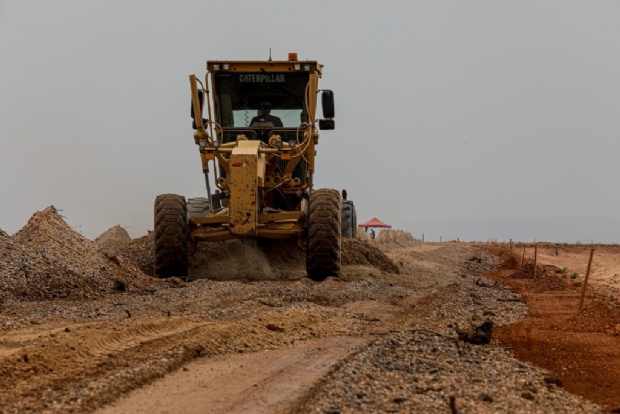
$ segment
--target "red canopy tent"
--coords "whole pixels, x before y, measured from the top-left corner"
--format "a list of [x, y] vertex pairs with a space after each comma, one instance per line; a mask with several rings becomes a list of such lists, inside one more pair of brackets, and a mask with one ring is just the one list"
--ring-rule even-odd
[[362, 224], [357, 225], [363, 228], [372, 228], [370, 227], [379, 228], [391, 228], [392, 226], [381, 221], [375, 217], [372, 217], [374, 218]]

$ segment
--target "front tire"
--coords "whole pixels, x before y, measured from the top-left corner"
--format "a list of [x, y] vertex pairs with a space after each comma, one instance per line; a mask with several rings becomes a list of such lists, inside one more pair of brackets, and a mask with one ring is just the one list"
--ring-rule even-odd
[[156, 198], [154, 209], [155, 257], [154, 276], [160, 278], [167, 278], [175, 276], [183, 279], [187, 278], [188, 268], [188, 247], [187, 224], [187, 208], [185, 199], [183, 196], [172, 194], [163, 194]]
[[320, 189], [314, 191], [310, 194], [308, 216], [308, 232], [306, 265], [308, 277], [316, 281], [321, 281], [330, 276], [339, 276], [341, 263], [341, 214], [342, 204], [340, 195], [338, 191], [329, 189]]

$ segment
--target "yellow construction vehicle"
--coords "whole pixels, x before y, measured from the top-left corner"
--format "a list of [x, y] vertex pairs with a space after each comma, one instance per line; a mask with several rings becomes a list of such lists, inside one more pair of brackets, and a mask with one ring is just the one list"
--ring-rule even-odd
[[[339, 275], [341, 258], [341, 236], [354, 237], [356, 229], [355, 209], [350, 201], [343, 201], [347, 194], [330, 189], [313, 189], [316, 148], [319, 142], [319, 130], [334, 130], [334, 93], [329, 90], [318, 90], [323, 66], [315, 61], [299, 61], [295, 53], [290, 53], [288, 60], [246, 61], [208, 61], [204, 83], [192, 74], [190, 79], [194, 141], [198, 146], [207, 190], [206, 197], [187, 199], [177, 194], [163, 194], [156, 198], [154, 211], [155, 253], [155, 277], [187, 277], [189, 247], [198, 242], [218, 242], [235, 238], [253, 238], [296, 239], [300, 248], [306, 250], [306, 269], [309, 277], [316, 280]], [[317, 120], [317, 101], [321, 96], [322, 118]], [[216, 188], [212, 192], [211, 177]]]

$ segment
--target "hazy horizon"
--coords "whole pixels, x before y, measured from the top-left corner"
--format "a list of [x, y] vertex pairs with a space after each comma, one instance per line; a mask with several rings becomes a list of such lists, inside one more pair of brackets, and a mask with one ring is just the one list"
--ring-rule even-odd
[[[428, 242], [451, 241], [459, 240], [464, 242], [475, 241], [485, 242], [490, 241], [507, 241], [511, 239], [516, 242], [544, 242], [578, 244], [618, 244], [618, 234], [620, 234], [620, 218], [588, 217], [564, 217], [540, 218], [509, 218], [447, 219], [412, 220], [397, 224], [392, 224], [394, 229], [401, 229], [409, 232], [417, 239], [423, 239]], [[119, 225], [125, 229], [132, 238], [136, 238], [146, 235], [148, 229], [143, 231], [127, 224], [115, 223], [110, 225], [96, 234], [88, 235], [83, 233], [81, 225], [73, 223], [69, 217], [65, 216], [65, 211], [58, 212], [72, 228], [86, 237], [93, 240], [112, 227]], [[12, 232], [0, 226], [0, 230], [4, 231], [13, 236], [19, 229]], [[374, 229], [378, 233], [381, 229]]]

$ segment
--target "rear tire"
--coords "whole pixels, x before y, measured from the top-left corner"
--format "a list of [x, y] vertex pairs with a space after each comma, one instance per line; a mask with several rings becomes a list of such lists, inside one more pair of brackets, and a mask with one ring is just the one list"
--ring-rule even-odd
[[206, 217], [209, 213], [209, 200], [205, 197], [197, 197], [195, 198], [191, 198], [187, 199], [187, 218], [195, 218]]
[[308, 216], [308, 232], [306, 265], [308, 277], [316, 281], [321, 281], [330, 276], [339, 276], [341, 263], [341, 222], [342, 205], [339, 191], [328, 189], [320, 189], [314, 191], [310, 194]]
[[155, 258], [154, 275], [159, 278], [167, 278], [175, 276], [183, 279], [187, 278], [188, 264], [187, 209], [185, 197], [173, 194], [163, 194], [156, 198], [154, 209]]
[[342, 200], [342, 238], [357, 238], [357, 220], [355, 207], [352, 201], [348, 200]]

